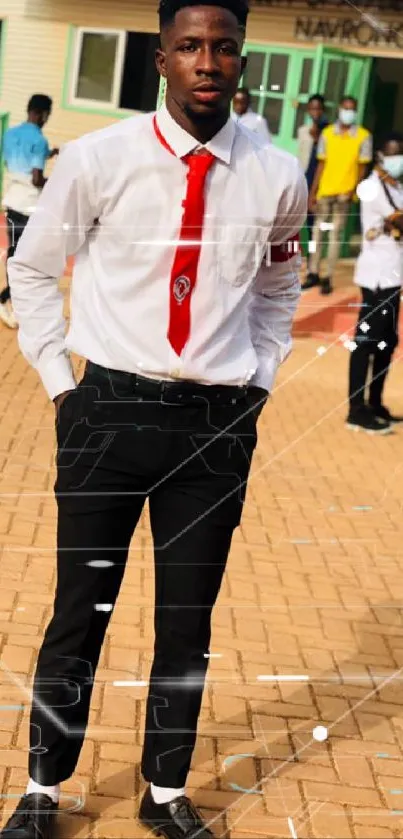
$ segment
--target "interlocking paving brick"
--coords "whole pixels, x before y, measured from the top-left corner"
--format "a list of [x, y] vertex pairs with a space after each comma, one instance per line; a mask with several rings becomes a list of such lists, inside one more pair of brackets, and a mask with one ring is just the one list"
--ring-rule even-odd
[[[299, 839], [389, 839], [402, 837], [403, 785], [403, 702], [402, 698], [403, 634], [403, 551], [401, 538], [403, 429], [381, 440], [347, 432], [344, 426], [348, 353], [336, 340], [322, 357], [316, 353], [323, 340], [298, 338], [290, 359], [280, 372], [275, 392], [259, 421], [259, 443], [253, 463], [243, 521], [234, 538], [228, 569], [214, 616], [211, 651], [222, 657], [212, 660], [188, 789], [219, 837], [289, 837], [291, 820]], [[28, 743], [29, 697], [36, 655], [52, 608], [55, 582], [54, 417], [38, 379], [19, 354], [15, 334], [0, 327], [0, 630], [0, 781], [4, 795], [16, 795], [24, 790]], [[58, 830], [61, 837], [145, 838], [148, 834], [136, 821], [139, 796], [144, 788], [139, 772], [146, 688], [113, 687], [114, 680], [148, 679], [153, 647], [153, 581], [151, 536], [145, 509], [134, 540], [119, 602], [112, 619], [95, 684], [88, 737], [74, 778], [63, 785], [65, 795], [84, 798], [77, 816], [67, 812], [65, 800]], [[387, 386], [387, 405], [401, 413], [401, 366], [396, 363]], [[314, 728], [324, 725], [329, 732], [326, 741], [315, 740]], [[8, 812], [16, 799], [3, 799], [3, 810]]]

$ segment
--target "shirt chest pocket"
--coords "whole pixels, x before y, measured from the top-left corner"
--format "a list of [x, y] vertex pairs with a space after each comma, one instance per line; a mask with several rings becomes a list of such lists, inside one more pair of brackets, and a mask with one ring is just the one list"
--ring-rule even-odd
[[256, 225], [240, 225], [235, 223], [225, 225], [220, 228], [218, 238], [217, 268], [220, 281], [236, 287], [242, 286], [252, 281], [258, 271], [266, 253], [269, 231], [267, 227]]

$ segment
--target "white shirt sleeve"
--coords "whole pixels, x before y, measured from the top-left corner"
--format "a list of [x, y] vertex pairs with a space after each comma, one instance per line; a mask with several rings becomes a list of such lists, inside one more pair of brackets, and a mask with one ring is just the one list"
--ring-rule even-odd
[[258, 120], [257, 125], [257, 130], [260, 135], [269, 142], [271, 143], [272, 141], [271, 134], [269, 130], [267, 120], [263, 117], [262, 117]]
[[53, 399], [59, 394], [76, 386], [69, 355], [65, 346], [66, 323], [63, 313], [63, 298], [58, 282], [64, 271], [67, 259], [80, 249], [97, 215], [94, 209], [95, 202], [88, 176], [88, 168], [83, 157], [83, 151], [76, 141], [64, 148], [45, 187], [18, 245], [15, 256], [8, 261], [8, 269], [13, 306], [19, 326], [19, 343], [22, 353], [31, 365], [38, 371], [49, 397]]
[[291, 330], [294, 316], [300, 296], [300, 284], [298, 272], [301, 262], [300, 252], [294, 253], [294, 248], [298, 247], [298, 235], [305, 221], [307, 213], [307, 190], [306, 179], [296, 159], [293, 176], [279, 201], [277, 217], [274, 224], [267, 259], [262, 265], [255, 280], [250, 310], [250, 324], [253, 344], [258, 358], [258, 368], [250, 383], [271, 392], [278, 367], [290, 353], [292, 346]]

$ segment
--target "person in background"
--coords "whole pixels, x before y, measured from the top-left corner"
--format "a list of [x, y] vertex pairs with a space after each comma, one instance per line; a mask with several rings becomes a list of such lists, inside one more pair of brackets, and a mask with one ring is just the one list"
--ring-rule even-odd
[[258, 133], [269, 142], [271, 142], [271, 135], [265, 118], [252, 110], [251, 105], [251, 96], [247, 87], [239, 88], [233, 100], [233, 109], [232, 116], [234, 120], [250, 130]]
[[[221, 585], [234, 529], [239, 525], [252, 455], [257, 441], [257, 417], [272, 390], [277, 368], [291, 351], [291, 327], [300, 294], [298, 236], [306, 217], [307, 185], [297, 160], [231, 120], [230, 106], [246, 63], [242, 55], [248, 11], [248, 0], [160, 0], [161, 46], [156, 53], [159, 72], [167, 81], [166, 102], [157, 112], [126, 119], [73, 141], [65, 146], [10, 264], [10, 282], [19, 328], [19, 343], [27, 359], [36, 368], [55, 407], [58, 447], [56, 491], [58, 510], [58, 578], [54, 612], [40, 652], [34, 681], [27, 791], [1, 835], [1, 839], [54, 839], [59, 785], [74, 773], [83, 743], [97, 664], [112, 611], [96, 608], [106, 602], [114, 607], [123, 577], [131, 539], [148, 498], [155, 551], [155, 656], [149, 681], [142, 772], [147, 784], [138, 815], [149, 831], [170, 839], [214, 839], [185, 790], [194, 745], [210, 648], [212, 610]], [[70, 326], [67, 337], [59, 282], [68, 255], [75, 255]], [[87, 358], [85, 376], [77, 386], [69, 351]], [[212, 249], [211, 240], [224, 219], [227, 228]], [[153, 236], [155, 247], [144, 244], [146, 231]]]
[[[309, 119], [308, 123], [301, 126], [298, 130], [298, 159], [305, 173], [309, 191], [312, 187], [318, 163], [317, 158], [317, 148], [320, 135], [322, 131], [328, 124], [325, 114], [325, 98], [320, 94], [313, 94], [309, 99], [307, 105], [307, 114]], [[308, 213], [307, 222], [308, 240], [312, 240], [312, 233], [314, 221], [314, 213]], [[309, 254], [308, 256], [308, 271], [309, 269]]]
[[[29, 101], [27, 108], [27, 120], [7, 131], [4, 137], [3, 152], [4, 160], [7, 170], [7, 184], [2, 203], [6, 210], [7, 231], [9, 245], [7, 255], [7, 260], [12, 257], [31, 214], [34, 210], [40, 194], [45, 183], [44, 171], [47, 160], [58, 154], [58, 149], [50, 150], [48, 142], [41, 131], [49, 118], [52, 108], [52, 98], [43, 94], [34, 94]], [[17, 324], [11, 304], [8, 272], [6, 286], [0, 294], [0, 318], [9, 328], [16, 328]]]
[[[362, 290], [362, 307], [359, 314], [350, 360], [349, 379], [349, 414], [347, 420], [348, 427], [354, 430], [362, 430], [372, 433], [384, 434], [389, 432], [393, 423], [402, 421], [403, 417], [393, 416], [383, 403], [383, 392], [392, 357], [398, 342], [398, 326], [401, 289], [403, 278], [403, 187], [399, 180], [403, 175], [403, 134], [391, 133], [384, 141], [377, 155], [377, 165], [369, 178], [360, 185], [359, 194], [361, 200], [362, 248], [356, 264], [355, 282]], [[371, 361], [372, 365], [367, 399], [365, 393]]]
[[[357, 101], [354, 97], [346, 96], [341, 99], [337, 123], [325, 127], [320, 136], [317, 151], [318, 164], [310, 192], [308, 210], [315, 213], [315, 220], [312, 237], [316, 247], [315, 251], [311, 256], [309, 273], [303, 287], [305, 289], [320, 285], [322, 295], [332, 292], [332, 278], [340, 253], [341, 237], [358, 184], [365, 176], [367, 167], [372, 158], [372, 138], [370, 132], [358, 124]], [[328, 264], [325, 276], [321, 280], [319, 276], [323, 235], [323, 225], [327, 222], [331, 222], [328, 250]]]

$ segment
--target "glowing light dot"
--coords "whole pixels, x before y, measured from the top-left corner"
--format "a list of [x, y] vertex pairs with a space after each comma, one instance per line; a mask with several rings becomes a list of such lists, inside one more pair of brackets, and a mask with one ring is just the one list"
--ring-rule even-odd
[[365, 334], [370, 330], [370, 326], [365, 322], [361, 323], [359, 329]]
[[325, 742], [328, 738], [328, 729], [324, 726], [318, 725], [320, 726], [316, 726], [313, 730], [313, 737], [316, 741], [321, 742]]
[[92, 560], [87, 563], [88, 567], [99, 568], [108, 568], [113, 566], [115, 564], [111, 561], [105, 560]]
[[62, 228], [64, 231], [68, 231], [70, 228], [70, 224], [68, 223], [63, 223]]
[[380, 341], [377, 346], [381, 351], [385, 349], [387, 347], [387, 343], [384, 341]]
[[320, 356], [324, 355], [326, 353], [327, 349], [326, 347], [322, 346], [320, 346], [317, 350], [317, 354]]
[[357, 347], [356, 341], [348, 340], [344, 342], [343, 346], [351, 352], [353, 352]]
[[97, 603], [99, 604], [95, 604], [95, 610], [99, 612], [107, 612], [105, 613], [111, 612], [113, 608], [113, 604], [109, 603]]

